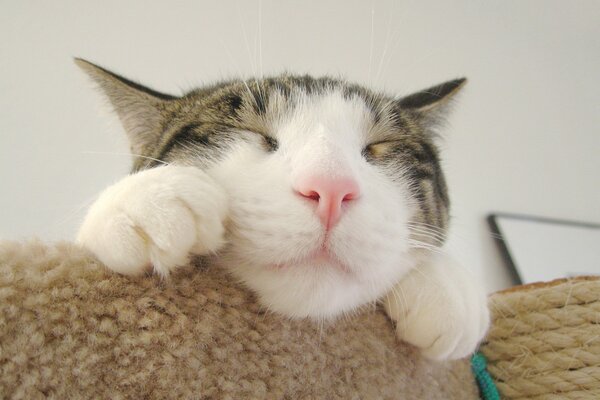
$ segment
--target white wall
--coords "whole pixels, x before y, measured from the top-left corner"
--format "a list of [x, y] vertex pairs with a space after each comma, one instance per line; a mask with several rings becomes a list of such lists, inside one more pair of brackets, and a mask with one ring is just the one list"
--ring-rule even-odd
[[600, 3], [596, 1], [440, 1], [436, 2], [376, 1], [190, 1], [164, 2], [139, 0], [94, 2], [64, 1], [25, 1], [4, 3], [0, 15], [0, 211], [0, 237], [17, 239], [36, 235], [44, 239], [72, 238], [85, 207], [98, 191], [128, 172], [127, 144], [115, 118], [102, 110], [100, 96], [71, 62], [71, 56], [83, 56], [156, 88], [177, 94], [195, 85], [225, 77], [287, 71], [340, 75], [396, 93], [404, 93], [465, 74], [471, 80], [452, 118], [444, 140], [445, 162], [454, 204], [454, 227], [450, 246], [464, 262], [484, 275], [489, 290], [507, 286], [510, 282], [484, 220], [486, 213], [496, 210], [600, 222], [600, 131]]

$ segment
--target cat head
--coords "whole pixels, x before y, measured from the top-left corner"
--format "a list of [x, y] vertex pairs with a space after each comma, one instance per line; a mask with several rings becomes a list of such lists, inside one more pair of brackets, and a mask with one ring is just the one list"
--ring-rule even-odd
[[453, 80], [402, 98], [397, 98], [337, 79], [287, 75], [257, 80], [232, 80], [194, 90], [180, 97], [159, 93], [78, 58], [77, 64], [99, 84], [121, 120], [130, 140], [135, 171], [168, 163], [197, 166], [210, 174], [230, 195], [230, 214], [226, 223], [228, 244], [217, 257], [239, 279], [254, 290], [267, 308], [294, 317], [327, 318], [352, 311], [381, 297], [408, 271], [415, 267], [418, 250], [435, 248], [447, 228], [449, 200], [435, 142], [435, 130], [445, 115], [449, 101], [465, 83], [465, 79]]

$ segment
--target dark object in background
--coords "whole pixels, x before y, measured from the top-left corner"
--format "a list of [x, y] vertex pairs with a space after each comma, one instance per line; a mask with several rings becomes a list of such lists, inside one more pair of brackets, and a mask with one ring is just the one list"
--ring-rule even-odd
[[600, 275], [600, 224], [562, 220], [532, 216], [503, 213], [494, 213], [489, 215], [487, 219], [494, 234], [501, 251], [510, 270], [515, 284], [523, 284], [581, 275]]

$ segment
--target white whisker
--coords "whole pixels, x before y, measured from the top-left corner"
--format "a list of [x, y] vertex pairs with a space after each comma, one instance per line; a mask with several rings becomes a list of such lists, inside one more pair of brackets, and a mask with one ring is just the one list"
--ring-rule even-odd
[[221, 44], [225, 51], [230, 61], [231, 65], [235, 65], [240, 80], [243, 84], [247, 90], [251, 98], [257, 107], [258, 107], [258, 102], [254, 94], [251, 90], [237, 63], [234, 59], [228, 47], [223, 41], [224, 40], [220, 40]]
[[265, 101], [265, 98], [261, 90], [259, 82], [257, 78], [257, 70], [255, 57], [252, 56], [251, 48], [250, 47], [248, 35], [246, 31], [245, 25], [242, 16], [239, 2], [237, 2], [238, 19], [239, 19], [243, 34], [248, 57], [250, 61], [252, 72], [257, 89], [259, 97], [264, 105]]

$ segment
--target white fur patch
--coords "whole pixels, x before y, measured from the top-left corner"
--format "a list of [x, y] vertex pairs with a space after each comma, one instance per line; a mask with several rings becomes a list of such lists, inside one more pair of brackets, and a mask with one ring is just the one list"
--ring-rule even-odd
[[[268, 152], [251, 140], [241, 140], [221, 159], [204, 172], [194, 167], [167, 166], [144, 171], [128, 177], [105, 191], [91, 209], [78, 236], [79, 242], [90, 249], [110, 268], [123, 274], [138, 274], [153, 264], [157, 273], [165, 275], [176, 266], [186, 263], [190, 253], [206, 254], [217, 251], [219, 263], [255, 292], [267, 309], [290, 317], [323, 320], [349, 313], [387, 296], [386, 309], [397, 323], [399, 337], [423, 349], [429, 357], [439, 359], [460, 357], [472, 351], [487, 329], [488, 315], [482, 290], [456, 266], [448, 265], [436, 255], [418, 259], [410, 246], [408, 225], [416, 204], [400, 171], [387, 171], [368, 162], [361, 156], [373, 123], [370, 110], [359, 97], [345, 98], [340, 92], [334, 90], [318, 95], [294, 94], [295, 105], [273, 122], [269, 133], [280, 143], [276, 152]], [[302, 196], [293, 189], [296, 182], [305, 176], [347, 177], [359, 185], [360, 197], [343, 203], [341, 219], [331, 230], [327, 231], [317, 215], [315, 201]], [[400, 292], [405, 302], [397, 302]]]
[[78, 234], [77, 241], [90, 250], [106, 265], [117, 272], [128, 275], [138, 275], [153, 266], [156, 272], [164, 276], [177, 266], [187, 264], [190, 253], [204, 254], [215, 251], [223, 245], [225, 229], [222, 222], [227, 214], [228, 200], [222, 188], [205, 173], [193, 167], [165, 166], [143, 171], [125, 178], [104, 191], [90, 209]]
[[[255, 291], [268, 309], [294, 317], [328, 318], [352, 311], [381, 297], [414, 265], [409, 255], [407, 222], [410, 216], [408, 192], [397, 182], [393, 182], [378, 168], [368, 163], [361, 155], [371, 121], [371, 113], [359, 97], [347, 100], [338, 91], [311, 97], [298, 94], [297, 104], [291, 113], [277, 121], [271, 133], [279, 140], [279, 150], [273, 153], [266, 153], [253, 146], [241, 146], [230, 153], [227, 159], [210, 169], [209, 174], [225, 186], [231, 202], [229, 245], [222, 254], [223, 264]], [[331, 253], [338, 262], [306, 260], [324, 243], [326, 233], [315, 212], [315, 205], [293, 191], [294, 182], [301, 177], [314, 174], [351, 177], [359, 183], [362, 197], [345, 205], [340, 222], [328, 233], [327, 242]]]

